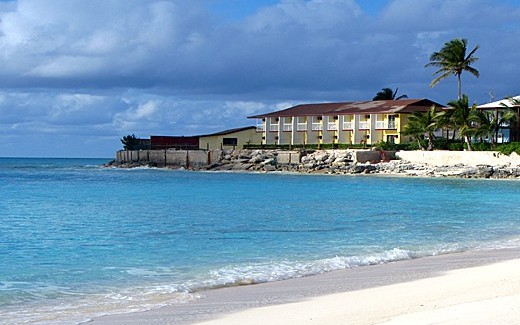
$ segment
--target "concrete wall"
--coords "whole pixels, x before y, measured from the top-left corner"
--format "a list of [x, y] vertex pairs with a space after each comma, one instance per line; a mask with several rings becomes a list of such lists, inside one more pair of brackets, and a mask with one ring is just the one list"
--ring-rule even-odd
[[126, 151], [123, 150], [116, 153], [116, 161], [119, 163], [135, 163], [150, 164], [160, 166], [175, 166], [188, 168], [191, 167], [203, 167], [219, 161], [222, 151], [220, 150], [212, 150], [208, 151], [200, 150], [152, 150]]
[[432, 166], [442, 166], [460, 164], [471, 166], [483, 165], [500, 166], [520, 166], [520, 156], [513, 152], [510, 156], [504, 155], [498, 152], [482, 151], [400, 151], [396, 153], [396, 157], [402, 160], [408, 161], [412, 163], [426, 164]]
[[382, 161], [393, 160], [396, 158], [395, 151], [390, 151], [370, 150], [354, 150], [354, 161], [360, 163], [364, 163], [368, 162], [377, 163]]
[[297, 151], [284, 151], [282, 152], [278, 152], [277, 159], [277, 163], [280, 164], [299, 164], [301, 160], [301, 153]]

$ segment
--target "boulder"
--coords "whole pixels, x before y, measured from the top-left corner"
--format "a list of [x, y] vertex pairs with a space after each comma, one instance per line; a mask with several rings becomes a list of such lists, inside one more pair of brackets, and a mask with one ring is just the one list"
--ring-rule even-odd
[[356, 174], [361, 173], [366, 173], [374, 171], [377, 169], [374, 165], [368, 164], [359, 164], [352, 167], [351, 172]]

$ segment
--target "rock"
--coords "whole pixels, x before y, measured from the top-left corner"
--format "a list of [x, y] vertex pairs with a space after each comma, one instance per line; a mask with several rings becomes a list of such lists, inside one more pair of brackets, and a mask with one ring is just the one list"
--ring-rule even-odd
[[249, 163], [251, 163], [256, 164], [261, 162], [265, 160], [267, 158], [261, 155], [255, 155], [257, 156], [253, 156], [249, 161]]
[[492, 166], [482, 165], [478, 165], [476, 169], [475, 174], [477, 177], [484, 178], [490, 178], [493, 174], [494, 170]]
[[274, 165], [276, 162], [277, 161], [273, 158], [269, 158], [264, 161], [259, 164], [266, 166], [264, 165]]
[[238, 163], [234, 165], [233, 165], [231, 169], [234, 170], [247, 170], [249, 169], [254, 165], [250, 164]]
[[352, 173], [366, 173], [371, 172], [376, 170], [376, 167], [373, 165], [368, 164], [364, 165], [358, 164], [360, 165], [355, 165], [351, 170]]
[[314, 155], [314, 159], [319, 162], [321, 161], [325, 161], [329, 156], [329, 154], [325, 152], [316, 152]]

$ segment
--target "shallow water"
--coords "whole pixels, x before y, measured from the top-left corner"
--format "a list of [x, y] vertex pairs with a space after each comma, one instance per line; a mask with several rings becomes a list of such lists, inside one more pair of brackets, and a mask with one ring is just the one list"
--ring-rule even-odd
[[285, 279], [351, 267], [467, 250], [518, 246], [520, 239], [520, 182], [514, 181], [338, 176], [189, 172], [141, 168], [131, 170], [99, 168], [107, 160], [55, 159], [4, 159], [0, 163], [0, 323], [72, 324], [103, 314], [140, 310], [195, 299], [198, 290], [242, 283], [252, 283]]

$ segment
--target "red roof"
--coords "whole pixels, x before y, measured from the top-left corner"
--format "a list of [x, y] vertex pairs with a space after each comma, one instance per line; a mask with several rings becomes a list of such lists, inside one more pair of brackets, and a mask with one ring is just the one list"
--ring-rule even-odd
[[404, 113], [411, 113], [419, 111], [423, 112], [428, 110], [433, 105], [442, 109], [442, 105], [427, 99], [406, 99], [402, 100], [389, 100], [371, 101], [349, 102], [328, 103], [308, 104], [299, 105], [282, 110], [248, 117], [249, 118], [280, 117], [309, 116], [336, 115], [359, 114], [378, 114], [389, 113], [393, 114]]

